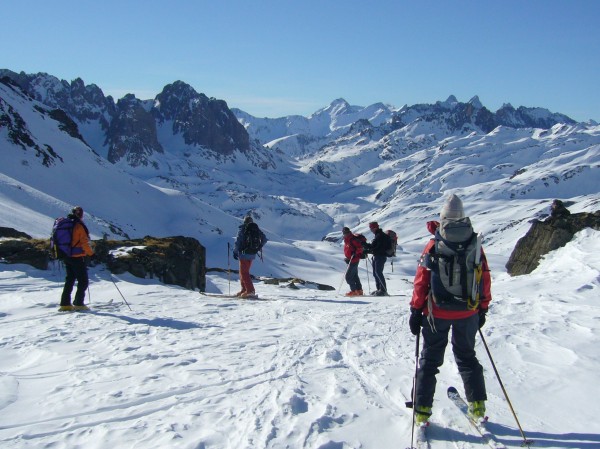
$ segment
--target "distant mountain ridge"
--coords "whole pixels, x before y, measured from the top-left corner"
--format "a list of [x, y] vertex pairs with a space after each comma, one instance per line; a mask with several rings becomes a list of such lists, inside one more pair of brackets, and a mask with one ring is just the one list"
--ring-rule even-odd
[[[247, 153], [251, 148], [248, 135], [224, 102], [198, 93], [188, 85], [180, 81], [167, 85], [153, 100], [140, 100], [130, 93], [115, 103], [111, 96], [105, 96], [99, 87], [93, 84], [87, 86], [79, 77], [70, 83], [44, 73], [33, 74], [17, 73], [5, 69], [0, 71], [0, 78], [9, 78], [28, 94], [49, 107], [62, 109], [77, 123], [86, 142], [98, 153], [114, 164], [125, 159], [128, 166], [158, 166], [152, 155], [164, 153], [165, 142], [172, 143], [172, 136], [180, 136], [185, 146], [208, 149], [215, 157], [231, 157], [236, 151]], [[161, 130], [168, 135], [168, 139], [161, 143]]]
[[[566, 194], [570, 198], [583, 195], [597, 195], [600, 190], [600, 125], [576, 123], [562, 114], [554, 114], [544, 109], [504, 106], [494, 113], [486, 109], [476, 96], [464, 104], [451, 95], [446, 101], [395, 108], [380, 102], [363, 108], [338, 99], [308, 117], [296, 116], [260, 120], [219, 100], [205, 96], [180, 80], [168, 85], [154, 99], [142, 100], [128, 94], [116, 102], [94, 85], [86, 85], [80, 78], [69, 83], [47, 74], [28, 75], [2, 70], [0, 74], [0, 148], [3, 154], [3, 166], [0, 170], [0, 194], [18, 198], [24, 212], [2, 218], [6, 225], [39, 236], [41, 231], [26, 219], [33, 213], [46, 217], [56, 216], [56, 208], [75, 202], [95, 205], [94, 232], [136, 238], [164, 228], [196, 237], [206, 245], [233, 234], [241, 217], [250, 213], [270, 232], [271, 244], [286, 247], [277, 269], [285, 273], [290, 262], [286, 257], [304, 257], [300, 248], [290, 249], [291, 241], [338, 238], [339, 230], [345, 224], [361, 232], [368, 231], [367, 222], [373, 219], [401, 228], [411, 221], [434, 216], [445, 193], [457, 192], [473, 205], [482, 200], [502, 202], [541, 199]], [[503, 226], [514, 226], [512, 216], [500, 216], [498, 228], [487, 233], [491, 242]], [[15, 218], [26, 224], [26, 228], [14, 225]], [[53, 186], [60, 177], [62, 188]]]
[[537, 128], [548, 129], [558, 123], [573, 124], [578, 123], [564, 114], [550, 112], [543, 108], [530, 108], [522, 106], [516, 109], [511, 104], [506, 104], [494, 113], [483, 106], [477, 96], [465, 103], [460, 102], [452, 95], [445, 101], [439, 101], [434, 104], [419, 104], [411, 106], [406, 105], [398, 109], [382, 103], [376, 103], [367, 107], [352, 106], [343, 99], [337, 99], [328, 106], [307, 117], [293, 116], [278, 118], [258, 118], [236, 108], [231, 109], [248, 131], [251, 137], [257, 139], [263, 144], [292, 135], [302, 135], [315, 139], [334, 138], [339, 137], [357, 122], [366, 120], [372, 128], [387, 127], [387, 132], [406, 126], [417, 120], [436, 122], [450, 133], [465, 133], [475, 131], [488, 133], [499, 126], [514, 128]]

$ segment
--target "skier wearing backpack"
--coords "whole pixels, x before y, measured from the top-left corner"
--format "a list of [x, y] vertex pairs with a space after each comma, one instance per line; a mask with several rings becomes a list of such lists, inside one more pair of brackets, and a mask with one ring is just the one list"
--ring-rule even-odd
[[257, 298], [251, 277], [250, 272], [251, 265], [257, 254], [268, 240], [265, 235], [253, 221], [252, 217], [246, 216], [243, 223], [240, 227], [234, 244], [233, 253], [234, 259], [239, 260], [239, 272], [241, 289], [235, 296], [242, 298]]
[[344, 251], [345, 261], [348, 266], [346, 272], [345, 278], [350, 288], [350, 292], [347, 293], [346, 296], [362, 296], [363, 294], [362, 285], [358, 273], [358, 266], [363, 254], [363, 246], [360, 237], [364, 238], [365, 237], [353, 234], [348, 227], [343, 227]]
[[376, 291], [372, 292], [371, 295], [376, 296], [388, 296], [386, 281], [383, 272], [384, 267], [387, 260], [387, 252], [390, 247], [390, 238], [379, 226], [377, 222], [369, 222], [369, 229], [374, 233], [374, 238], [368, 246], [368, 252], [372, 254], [372, 268], [376, 286]]
[[427, 223], [428, 230], [436, 236], [424, 248], [414, 280], [414, 287], [410, 307], [409, 325], [412, 334], [417, 335], [421, 332], [423, 344], [416, 376], [414, 401], [416, 424], [421, 425], [427, 422], [431, 413], [436, 384], [436, 375], [443, 362], [450, 331], [452, 327], [452, 349], [463, 383], [469, 407], [469, 415], [477, 421], [485, 417], [486, 390], [483, 369], [477, 359], [474, 347], [477, 332], [484, 325], [491, 296], [491, 276], [480, 239], [473, 231], [469, 218], [465, 216], [462, 202], [458, 196], [452, 194], [446, 201], [440, 213], [440, 222], [432, 221]]
[[[61, 257], [64, 263], [66, 272], [65, 282], [62, 293], [59, 311], [86, 310], [89, 308], [84, 304], [85, 292], [89, 285], [89, 281], [85, 256], [93, 257], [94, 253], [89, 243], [89, 232], [83, 221], [84, 210], [79, 206], [75, 206], [65, 220], [70, 220], [72, 227], [68, 232], [72, 232], [72, 236], [69, 243], [68, 254], [63, 252]], [[72, 306], [71, 304], [71, 294], [74, 287], [75, 281], [77, 281], [77, 288], [74, 299]]]

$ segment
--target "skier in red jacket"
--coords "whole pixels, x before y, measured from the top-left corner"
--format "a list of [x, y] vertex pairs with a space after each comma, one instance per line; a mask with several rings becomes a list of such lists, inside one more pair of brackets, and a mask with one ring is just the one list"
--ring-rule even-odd
[[359, 236], [352, 233], [348, 227], [344, 227], [342, 231], [344, 240], [344, 254], [347, 267], [345, 278], [350, 288], [350, 292], [347, 293], [346, 296], [362, 296], [363, 292], [362, 285], [358, 273], [358, 267], [363, 251], [363, 247]]
[[[452, 329], [452, 348], [459, 372], [462, 378], [471, 416], [477, 420], [485, 417], [485, 403], [487, 399], [483, 369], [479, 363], [474, 349], [476, 334], [485, 322], [491, 295], [491, 276], [484, 252], [472, 229], [469, 218], [465, 217], [462, 202], [456, 195], [452, 195], [443, 206], [440, 216], [440, 223], [434, 220], [427, 223], [428, 231], [436, 236], [425, 246], [414, 280], [414, 287], [410, 307], [411, 313], [409, 323], [412, 334], [417, 335], [422, 332], [423, 344], [416, 377], [416, 390], [414, 394], [414, 402], [416, 421], [419, 425], [427, 422], [431, 413], [436, 384], [436, 375], [444, 360], [444, 354], [448, 341], [450, 329]], [[469, 251], [473, 258], [479, 253], [480, 276], [478, 280], [475, 273], [470, 274], [477, 286], [478, 298], [470, 298], [476, 288], [469, 287], [467, 301], [460, 303], [461, 298], [454, 304], [442, 301], [439, 292], [446, 270], [437, 270], [437, 264], [451, 259], [452, 249], [457, 247]], [[454, 275], [458, 289], [463, 278]], [[460, 270], [459, 264], [455, 263], [456, 270]], [[463, 265], [474, 267], [473, 263]]]

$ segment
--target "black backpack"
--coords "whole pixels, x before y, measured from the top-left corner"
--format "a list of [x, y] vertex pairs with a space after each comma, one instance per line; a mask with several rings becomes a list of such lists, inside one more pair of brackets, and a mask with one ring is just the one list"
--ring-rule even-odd
[[[435, 235], [435, 243], [426, 258], [425, 265], [431, 272], [431, 291], [432, 299], [438, 307], [448, 310], [476, 310], [479, 305], [479, 299], [481, 288], [482, 265], [481, 260], [481, 236], [474, 232], [467, 218], [465, 222], [452, 222], [445, 230], [446, 238], [443, 238], [438, 230]], [[452, 235], [461, 235], [466, 238], [462, 241], [453, 241]]]
[[389, 257], [394, 257], [396, 256], [397, 244], [397, 234], [392, 230], [387, 230], [385, 232], [389, 238], [389, 246], [385, 254]]
[[252, 222], [244, 225], [243, 240], [240, 246], [241, 253], [246, 254], [257, 254], [262, 248], [264, 244], [263, 235], [259, 228], [257, 224]]

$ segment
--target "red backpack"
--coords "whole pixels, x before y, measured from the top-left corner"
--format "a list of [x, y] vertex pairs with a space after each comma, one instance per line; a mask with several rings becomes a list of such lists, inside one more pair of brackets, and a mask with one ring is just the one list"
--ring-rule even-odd
[[368, 244], [367, 239], [363, 234], [353, 234], [353, 240], [357, 240], [359, 242], [362, 249], [362, 253], [360, 254], [360, 258], [365, 260], [367, 256], [366, 251], [366, 245]]

